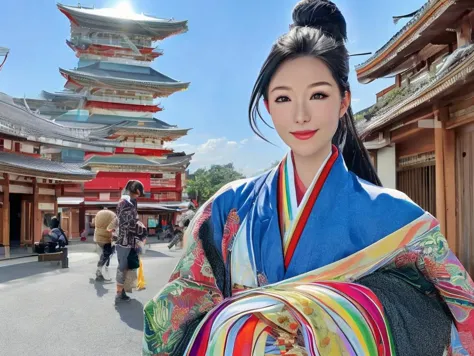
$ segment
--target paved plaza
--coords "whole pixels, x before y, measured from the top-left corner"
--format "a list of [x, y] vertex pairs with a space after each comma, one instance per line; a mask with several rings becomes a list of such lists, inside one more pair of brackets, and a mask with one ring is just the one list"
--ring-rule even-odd
[[2, 345], [2, 355], [9, 356], [23, 355], [40, 356], [73, 356], [140, 355], [143, 324], [143, 305], [158, 292], [166, 282], [182, 251], [168, 251], [166, 244], [155, 244], [149, 249], [143, 259], [147, 290], [131, 293], [132, 302], [114, 307], [116, 256], [110, 268], [113, 282], [104, 284], [93, 281], [98, 255], [93, 244], [86, 243], [70, 246], [70, 269], [62, 269], [52, 262], [39, 263], [36, 258], [32, 257], [0, 262], [0, 319], [4, 326], [0, 335], [0, 345]]

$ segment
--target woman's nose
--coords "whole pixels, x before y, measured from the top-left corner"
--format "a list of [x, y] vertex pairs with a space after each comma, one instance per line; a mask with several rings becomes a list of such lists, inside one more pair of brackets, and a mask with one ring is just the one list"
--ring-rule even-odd
[[303, 102], [299, 102], [296, 104], [295, 121], [296, 123], [301, 124], [309, 122], [311, 118], [309, 111], [306, 104]]

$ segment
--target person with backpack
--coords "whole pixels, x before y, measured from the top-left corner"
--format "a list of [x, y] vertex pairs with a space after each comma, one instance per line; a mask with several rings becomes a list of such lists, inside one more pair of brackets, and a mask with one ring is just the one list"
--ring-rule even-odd
[[50, 249], [50, 252], [54, 252], [56, 249], [56, 247], [62, 248], [68, 245], [68, 240], [65, 233], [60, 226], [60, 222], [58, 218], [56, 217], [51, 218], [50, 227], [51, 230], [49, 234], [50, 240], [48, 244]]
[[96, 276], [96, 281], [99, 282], [110, 281], [108, 269], [110, 263], [110, 259], [116, 248], [112, 245], [113, 231], [116, 230], [118, 223], [116, 215], [113, 211], [109, 210], [104, 206], [96, 215], [94, 221], [94, 240], [101, 252], [100, 258], [97, 265]]

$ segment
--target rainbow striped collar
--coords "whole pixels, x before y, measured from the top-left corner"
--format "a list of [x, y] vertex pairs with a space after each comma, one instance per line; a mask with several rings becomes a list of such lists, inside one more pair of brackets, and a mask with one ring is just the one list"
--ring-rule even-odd
[[295, 173], [295, 167], [292, 152], [287, 154], [280, 164], [279, 168], [278, 185], [278, 203], [280, 231], [282, 236], [284, 249], [285, 263], [285, 267], [287, 267], [292, 256], [298, 240], [309, 216], [309, 214], [324, 183], [331, 169], [339, 154], [337, 149], [334, 145], [332, 151], [327, 157], [318, 171], [306, 192], [300, 204], [297, 203]]

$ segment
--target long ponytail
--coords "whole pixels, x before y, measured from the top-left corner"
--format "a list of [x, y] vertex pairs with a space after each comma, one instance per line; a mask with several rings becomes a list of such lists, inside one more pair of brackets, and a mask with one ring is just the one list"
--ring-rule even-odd
[[372, 163], [368, 152], [358, 134], [355, 126], [351, 107], [350, 106], [347, 112], [342, 119], [340, 119], [338, 128], [333, 138], [332, 143], [337, 146], [342, 154], [348, 169], [359, 177], [378, 186], [383, 186]]

